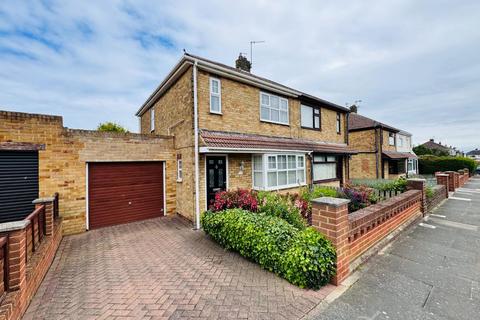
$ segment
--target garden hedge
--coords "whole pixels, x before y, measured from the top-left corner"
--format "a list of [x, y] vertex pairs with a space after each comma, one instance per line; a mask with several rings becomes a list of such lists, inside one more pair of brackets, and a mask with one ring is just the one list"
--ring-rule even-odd
[[456, 171], [467, 168], [469, 169], [471, 173], [475, 172], [477, 166], [476, 162], [472, 159], [465, 157], [458, 157], [444, 156], [440, 157], [434, 156], [420, 156], [418, 160], [419, 160], [419, 168], [420, 174], [433, 174], [438, 171]]
[[316, 289], [328, 283], [336, 271], [336, 255], [335, 248], [326, 238], [311, 227], [300, 230], [280, 218], [262, 213], [254, 213], [240, 209], [229, 209], [221, 212], [205, 212], [202, 216], [201, 223], [205, 232], [226, 249], [238, 252], [243, 256], [257, 263], [264, 268], [273, 272], [283, 277], [290, 282], [303, 288], [309, 288]]

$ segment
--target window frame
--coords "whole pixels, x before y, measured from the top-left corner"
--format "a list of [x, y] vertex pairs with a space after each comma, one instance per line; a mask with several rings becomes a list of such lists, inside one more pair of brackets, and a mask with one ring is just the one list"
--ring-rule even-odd
[[[301, 103], [300, 106], [300, 124], [301, 128], [310, 130], [321, 131], [322, 129], [322, 125], [321, 118], [322, 120], [321, 113], [321, 107], [312, 105], [305, 103]], [[304, 126], [302, 123], [302, 106], [311, 108], [312, 110], [312, 127]], [[315, 127], [315, 119], [318, 118], [318, 127], [319, 128]], [[314, 113], [318, 110], [318, 114]]]
[[183, 163], [182, 158], [177, 158], [177, 182], [182, 182], [183, 180]]
[[[340, 162], [339, 157], [341, 156], [333, 154], [316, 153], [312, 154], [312, 177], [313, 183], [320, 183], [327, 182], [340, 181], [342, 177], [339, 177], [338, 167]], [[317, 180], [314, 179], [314, 168], [315, 164], [333, 164], [331, 163], [335, 163], [335, 178], [329, 178], [325, 179]], [[319, 161], [315, 160], [315, 157], [324, 157], [325, 161]], [[336, 161], [330, 161], [329, 162], [328, 157], [334, 157]]]
[[[388, 140], [389, 144], [389, 146], [396, 146], [396, 140], [395, 133], [389, 132]], [[390, 139], [393, 138], [393, 145]]]
[[341, 113], [339, 112], [337, 112], [336, 117], [336, 130], [337, 134], [339, 134], [340, 135], [342, 130], [341, 129], [342, 125], [341, 127]]
[[153, 106], [150, 110], [150, 132], [154, 132], [155, 130], [155, 110]]
[[[257, 190], [271, 191], [298, 187], [307, 185], [306, 180], [306, 158], [305, 154], [291, 153], [269, 153], [267, 154], [252, 154], [252, 189]], [[263, 186], [255, 186], [254, 182], [255, 182], [254, 174], [260, 172], [260, 170], [254, 170], [255, 166], [255, 156], [260, 156], [262, 163], [262, 182]], [[275, 186], [268, 186], [268, 174], [274, 172], [276, 173], [276, 180], [277, 182]], [[286, 172], [286, 184], [279, 185], [278, 180], [279, 172]], [[289, 172], [295, 172], [295, 183], [288, 183]], [[285, 168], [279, 168], [279, 157], [285, 157]], [[289, 157], [293, 156], [295, 157], [295, 166], [289, 168]], [[275, 166], [269, 167], [271, 157], [275, 157]], [[299, 175], [299, 171], [303, 171], [303, 177]], [[299, 167], [299, 163], [302, 163], [303, 167]], [[298, 182], [300, 180], [303, 182]]]
[[[287, 98], [282, 97], [278, 95], [263, 91], [260, 91], [259, 96], [259, 111], [260, 121], [263, 122], [277, 124], [281, 125], [290, 126], [289, 115], [289, 102]], [[263, 119], [262, 116], [262, 107], [268, 108], [270, 111], [270, 119], [271, 117], [271, 113], [272, 107], [271, 109], [270, 104], [271, 98], [272, 96], [278, 98], [279, 100], [279, 121], [276, 121], [268, 119]], [[287, 120], [286, 122], [282, 122], [280, 121], [281, 105], [282, 101], [286, 101], [286, 116]], [[267, 95], [269, 98], [269, 105], [263, 105], [262, 102], [262, 95]]]
[[[209, 110], [211, 114], [215, 114], [222, 115], [221, 86], [221, 81], [219, 78], [211, 77], [209, 79]], [[219, 109], [218, 111], [214, 110], [212, 110], [212, 96], [214, 96], [218, 97], [219, 101]], [[219, 82], [218, 83], [218, 93], [212, 92], [212, 87], [213, 89], [212, 83], [215, 81]]]

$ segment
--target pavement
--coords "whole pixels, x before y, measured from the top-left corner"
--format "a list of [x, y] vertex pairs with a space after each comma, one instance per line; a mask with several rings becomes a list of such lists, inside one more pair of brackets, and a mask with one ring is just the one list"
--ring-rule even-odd
[[359, 279], [342, 295], [331, 303], [323, 302], [305, 318], [312, 319], [346, 319], [350, 320], [417, 319], [480, 319], [480, 177], [473, 178], [440, 206], [423, 222], [400, 235], [398, 239], [366, 263], [355, 276]]
[[226, 251], [207, 237], [203, 231], [193, 231], [190, 224], [177, 217], [160, 218], [95, 230], [78, 235], [64, 237], [53, 263], [25, 314], [24, 319], [300, 319], [320, 303], [336, 287], [329, 285], [318, 291], [300, 289], [272, 273], [264, 270], [235, 253]]

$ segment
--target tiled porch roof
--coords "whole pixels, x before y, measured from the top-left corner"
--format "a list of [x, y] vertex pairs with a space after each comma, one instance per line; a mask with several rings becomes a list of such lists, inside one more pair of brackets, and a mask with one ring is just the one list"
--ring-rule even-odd
[[384, 158], [395, 160], [411, 158], [416, 158], [418, 157], [414, 154], [406, 152], [387, 151], [383, 151], [382, 154]]
[[347, 144], [341, 144], [320, 142], [304, 139], [289, 138], [240, 133], [205, 130], [201, 129], [200, 135], [205, 147], [213, 149], [229, 149], [236, 150], [240, 149], [251, 150], [278, 150], [301, 151], [310, 151], [335, 154], [355, 154], [357, 152], [348, 148]]

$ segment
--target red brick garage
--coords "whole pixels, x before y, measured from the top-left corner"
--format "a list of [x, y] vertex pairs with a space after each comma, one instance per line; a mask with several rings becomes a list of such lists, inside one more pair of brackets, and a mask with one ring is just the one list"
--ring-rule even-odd
[[137, 221], [152, 218], [159, 217], [164, 215], [164, 162], [94, 162], [88, 164], [88, 228], [92, 229], [119, 224]]

